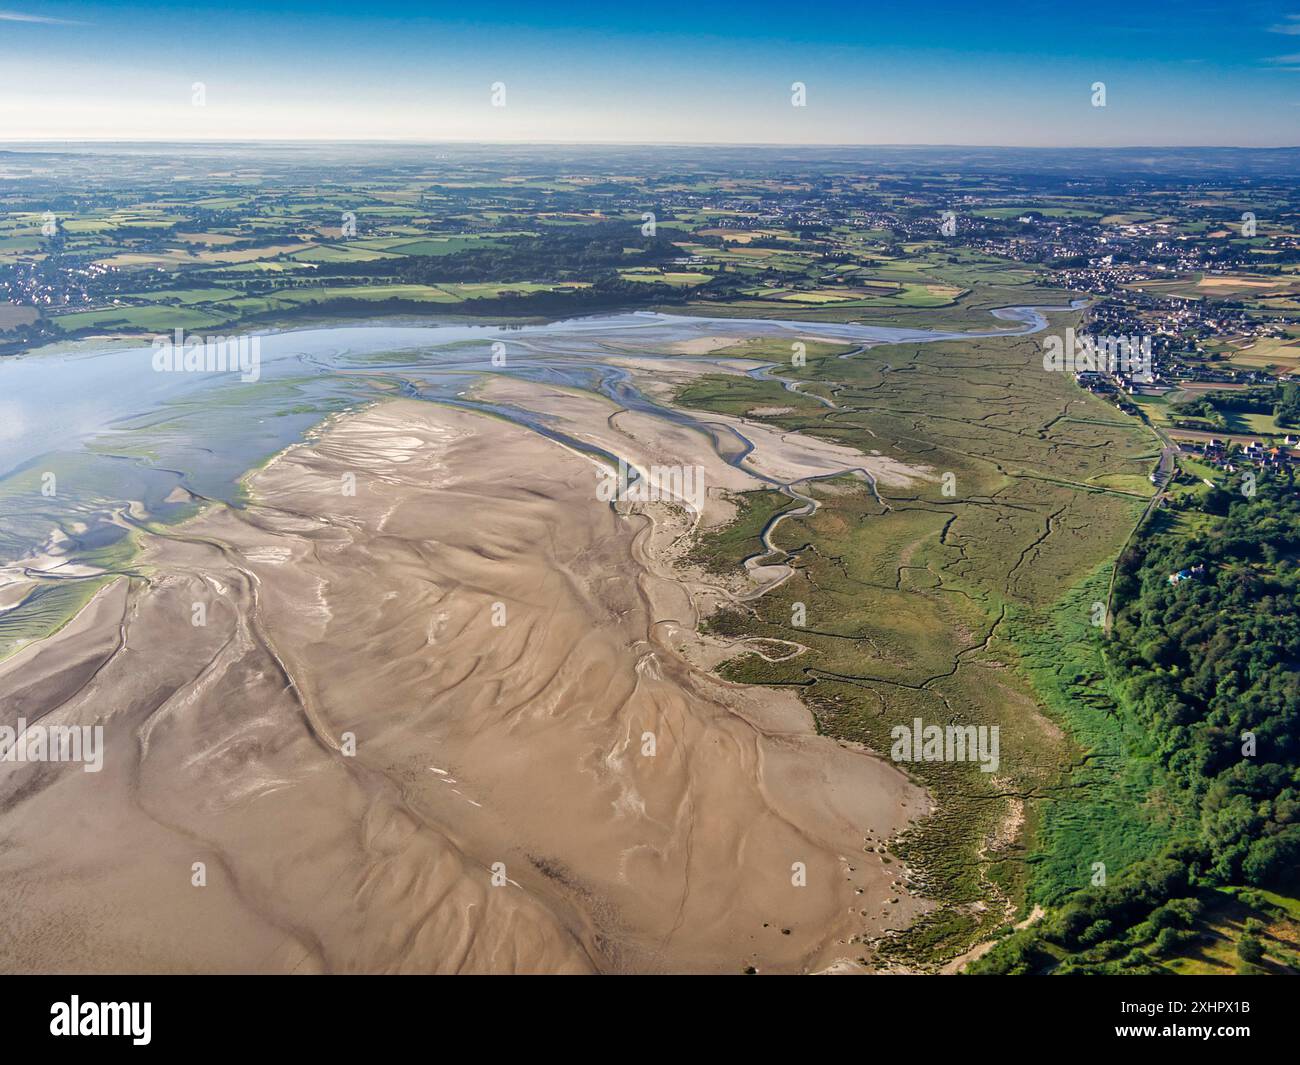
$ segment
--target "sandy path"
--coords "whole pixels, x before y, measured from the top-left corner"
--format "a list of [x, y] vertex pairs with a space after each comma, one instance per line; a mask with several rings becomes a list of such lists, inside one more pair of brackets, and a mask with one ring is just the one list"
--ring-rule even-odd
[[[291, 449], [250, 480], [256, 504], [241, 513], [218, 507], [150, 546], [143, 561], [151, 580], [111, 586], [67, 630], [0, 665], [0, 716], [106, 724], [105, 770], [87, 775], [74, 766], [0, 766], [0, 891], [10, 902], [0, 933], [0, 970], [321, 971], [810, 971], [863, 953], [850, 939], [903, 925], [919, 904], [889, 887], [900, 869], [863, 850], [864, 836], [889, 836], [926, 808], [926, 797], [889, 763], [813, 735], [810, 716], [793, 694], [725, 684], [660, 641], [689, 639], [695, 624], [691, 596], [666, 574], [650, 518], [598, 503], [592, 461], [499, 419], [399, 400], [336, 421], [315, 444]], [[207, 886], [192, 887], [192, 864], [206, 863]]]

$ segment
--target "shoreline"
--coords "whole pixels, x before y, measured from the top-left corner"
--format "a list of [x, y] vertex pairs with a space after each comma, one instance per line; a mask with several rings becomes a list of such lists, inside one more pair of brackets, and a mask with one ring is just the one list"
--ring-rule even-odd
[[[122, 598], [126, 647], [185, 606], [185, 594], [206, 596], [209, 624], [156, 651], [181, 678], [161, 707], [118, 706], [107, 720], [110, 739], [141, 746], [136, 765], [111, 760], [103, 776], [124, 789], [168, 792], [173, 831], [220, 840], [224, 867], [277, 863], [256, 841], [265, 813], [248, 823], [246, 806], [285, 806], [279, 817], [307, 836], [331, 836], [344, 824], [412, 837], [418, 857], [395, 851], [384, 860], [415, 884], [453, 864], [444, 892], [483, 911], [472, 936], [487, 954], [466, 953], [457, 971], [494, 970], [507, 950], [528, 949], [527, 969], [629, 971], [814, 971], [855, 962], [851, 938], [884, 928], [922, 903], [889, 906], [884, 867], [873, 874], [858, 827], [887, 839], [924, 808], [922, 794], [894, 766], [812, 734], [811, 716], [792, 694], [727, 684], [692, 666], [656, 636], [666, 621], [676, 637], [694, 638], [676, 615], [693, 610], [691, 592], [661, 571], [654, 516], [619, 517], [590, 498], [590, 461], [508, 422], [415, 400], [388, 400], [337, 416], [251, 473], [248, 511], [211, 507], [146, 546], [147, 587], [97, 594], [97, 614]], [[259, 884], [232, 893], [216, 926], [249, 914], [275, 927], [322, 925], [289, 934], [297, 967], [351, 972], [372, 938], [340, 935], [337, 922], [263, 884], [264, 870], [231, 877]], [[568, 543], [594, 522], [601, 528], [576, 557], [550, 547], [548, 567], [535, 567], [536, 534], [501, 540], [486, 522], [478, 544], [428, 498], [442, 493], [508, 524], [523, 512]], [[362, 970], [398, 971], [459, 939], [456, 919], [425, 916], [413, 948], [370, 958]], [[486, 586], [504, 579], [499, 600], [529, 624], [470, 631]], [[250, 727], [260, 737], [251, 749], [274, 765], [255, 773], [224, 755]], [[212, 784], [182, 801], [171, 756], [214, 776]], [[358, 474], [358, 493], [321, 503], [322, 483], [340, 472]], [[366, 816], [317, 792], [320, 776], [373, 805]], [[437, 591], [422, 588], [432, 532], [436, 543], [462, 538], [435, 566]], [[60, 777], [29, 800], [63, 805], [79, 787]], [[375, 876], [375, 862], [354, 856], [331, 875], [364, 882]], [[324, 886], [319, 860], [290, 845], [298, 875]], [[483, 887], [493, 850], [503, 855], [510, 890]], [[456, 676], [435, 710], [416, 695], [449, 671]], [[500, 692], [548, 680], [501, 718]], [[96, 665], [93, 686], [112, 688], [121, 648]], [[414, 921], [407, 891], [380, 908], [400, 923]], [[214, 751], [172, 736], [195, 728], [221, 734]], [[636, 758], [637, 734], [649, 731], [665, 745], [652, 759]], [[189, 887], [158, 899], [160, 912], [187, 907]], [[1, 687], [31, 650], [27, 647], [0, 665]], [[84, 690], [59, 713], [91, 713]], [[531, 479], [547, 482], [554, 506], [538, 502]], [[806, 863], [809, 886], [790, 884], [790, 867]], [[69, 629], [40, 647], [54, 661]], [[344, 620], [355, 648], [329, 635]], [[360, 741], [356, 757], [341, 754], [349, 731]], [[196, 656], [207, 661], [199, 675], [184, 679]], [[12, 862], [0, 862], [0, 884], [12, 880]], [[334, 552], [349, 557], [347, 566], [325, 564]], [[252, 675], [264, 696], [247, 701]], [[437, 665], [440, 639], [453, 662]], [[9, 801], [0, 822], [15, 830]], [[422, 602], [401, 605], [414, 585]], [[416, 471], [435, 491], [412, 486]], [[887, 913], [865, 916], [871, 899]], [[410, 521], [420, 536], [395, 533]]]
[[[234, 337], [279, 336], [299, 332], [351, 328], [427, 328], [463, 326], [485, 328], [527, 328], [636, 315], [662, 316], [669, 319], [727, 324], [748, 321], [780, 326], [804, 333], [820, 328], [832, 331], [846, 327], [895, 330], [909, 334], [923, 334], [876, 343], [904, 343], [951, 339], [984, 339], [1000, 336], [1013, 336], [1040, 331], [1043, 325], [997, 312], [1064, 313], [1081, 309], [1073, 305], [1085, 302], [1075, 299], [1070, 306], [1047, 304], [1017, 304], [985, 309], [987, 314], [998, 321], [1016, 322], [1018, 327], [990, 332], [942, 330], [907, 326], [893, 326], [883, 322], [820, 322], [814, 319], [754, 317], [747, 306], [745, 315], [701, 314], [704, 308], [678, 305], [613, 307], [583, 313], [551, 315], [538, 314], [510, 315], [401, 312], [360, 318], [352, 311], [336, 315], [290, 316], [282, 319], [244, 320], [190, 332]], [[0, 353], [0, 362], [45, 354], [91, 354], [117, 347], [132, 347], [149, 343], [159, 332], [143, 330], [79, 334], [47, 338], [45, 342], [28, 350]], [[728, 305], [722, 304], [717, 309], [724, 312]], [[818, 337], [830, 341], [843, 338]]]

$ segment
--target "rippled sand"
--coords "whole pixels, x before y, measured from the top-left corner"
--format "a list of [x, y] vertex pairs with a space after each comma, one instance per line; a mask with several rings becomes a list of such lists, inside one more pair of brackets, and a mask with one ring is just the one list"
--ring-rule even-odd
[[[887, 838], [927, 808], [927, 797], [886, 761], [813, 735], [811, 717], [793, 693], [730, 685], [691, 665], [698, 596], [672, 572], [668, 542], [686, 529], [674, 507], [622, 514], [597, 500], [594, 461], [498, 418], [395, 400], [335, 421], [314, 443], [291, 449], [249, 480], [255, 503], [243, 512], [215, 507], [183, 527], [147, 537], [140, 578], [111, 585], [63, 632], [0, 665], [0, 718], [106, 724], [105, 770], [92, 775], [70, 766], [0, 766], [0, 966], [3, 970], [361, 972], [822, 971], [864, 953], [849, 939], [903, 925], [922, 904], [889, 888], [899, 869], [864, 851], [864, 838]], [[667, 453], [699, 445], [670, 435], [644, 442]], [[729, 490], [744, 487], [742, 474], [714, 468]], [[206, 887], [192, 886], [194, 862], [205, 863]], [[640, 418], [624, 414], [598, 436]], [[784, 441], [781, 464], [798, 461]], [[828, 461], [816, 448], [802, 462]]]

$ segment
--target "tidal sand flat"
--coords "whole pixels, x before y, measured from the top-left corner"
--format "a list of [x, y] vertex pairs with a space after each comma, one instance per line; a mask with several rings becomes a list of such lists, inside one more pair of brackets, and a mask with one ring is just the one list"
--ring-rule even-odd
[[[292, 447], [250, 478], [248, 507], [213, 506], [185, 525], [146, 532], [136, 576], [116, 581], [58, 635], [25, 648], [0, 666], [0, 701], [6, 721], [104, 725], [104, 766], [98, 774], [56, 764], [6, 766], [0, 777], [0, 892], [16, 903], [0, 930], [0, 967], [8, 971], [483, 972], [807, 972], [852, 965], [868, 940], [907, 923], [925, 904], [897, 888], [899, 872], [865, 843], [894, 835], [929, 808], [927, 796], [886, 760], [815, 734], [811, 715], [792, 692], [731, 684], [695, 666], [676, 646], [695, 632], [695, 602], [653, 529], [672, 505], [612, 506], [598, 499], [596, 460], [500, 417], [398, 399], [334, 420], [310, 443]], [[671, 433], [652, 442], [671, 452]]]

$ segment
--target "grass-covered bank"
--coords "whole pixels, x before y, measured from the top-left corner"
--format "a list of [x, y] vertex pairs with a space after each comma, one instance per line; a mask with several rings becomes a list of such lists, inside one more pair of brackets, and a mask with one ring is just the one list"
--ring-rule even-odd
[[[788, 516], [771, 537], [795, 573], [768, 595], [714, 615], [708, 625], [721, 635], [795, 641], [807, 650], [779, 663], [746, 653], [723, 667], [729, 679], [798, 687], [824, 733], [889, 754], [895, 729], [915, 722], [1000, 730], [1000, 763], [991, 773], [968, 761], [913, 760], [905, 770], [930, 791], [936, 810], [890, 844], [901, 882], [937, 904], [908, 930], [863, 946], [863, 956], [882, 964], [935, 970], [1022, 921], [1037, 901], [1054, 899], [1085, 885], [1095, 859], [1121, 866], [1148, 851], [1160, 822], [1136, 807], [1141, 776], [1113, 778], [1122, 745], [1095, 688], [1102, 668], [1091, 621], [1093, 600], [1104, 599], [1109, 568], [1146, 503], [1152, 446], [1141, 430], [1061, 375], [1041, 371], [1041, 347], [1032, 337], [878, 346], [843, 359], [810, 347], [806, 366], [787, 365], [778, 373], [834, 399], [834, 408], [783, 389], [780, 382], [705, 375], [679, 391], [678, 401], [693, 408], [743, 416], [894, 458], [928, 471], [911, 487], [871, 486], [851, 477], [804, 487], [820, 504], [814, 515]], [[724, 572], [758, 550], [757, 529], [789, 500], [775, 493], [753, 493], [734, 526], [708, 535], [696, 548], [696, 559]], [[1092, 859], [1103, 835], [1120, 842]], [[1095, 702], [1073, 706], [1082, 692]]]
[[1300, 580], [1294, 564], [1300, 551], [1300, 503], [1293, 474], [1283, 472], [1261, 480], [1256, 489], [1237, 477], [1226, 487], [1175, 490], [1171, 510], [1150, 524], [1120, 562], [1114, 628], [1105, 646], [1106, 678], [1134, 765], [1151, 767], [1147, 805], [1171, 809], [1166, 840], [1149, 857], [1067, 898], [1034, 928], [1015, 933], [972, 968], [977, 972], [1145, 972], [1296, 971], [1299, 929], [1295, 873], [1300, 854], [1300, 753], [1296, 716], [1300, 713]]

